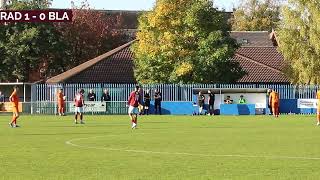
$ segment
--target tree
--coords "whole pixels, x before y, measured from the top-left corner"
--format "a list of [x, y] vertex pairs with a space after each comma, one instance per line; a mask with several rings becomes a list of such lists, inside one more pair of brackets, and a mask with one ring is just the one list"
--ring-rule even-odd
[[66, 50], [69, 61], [65, 64], [64, 71], [69, 69], [86, 61], [104, 53], [116, 47], [125, 43], [126, 37], [119, 27], [121, 18], [117, 16], [108, 16], [103, 12], [90, 9], [89, 5], [85, 0], [80, 7], [73, 6], [73, 23], [59, 23], [55, 24], [55, 25], [67, 47]]
[[278, 23], [280, 20], [280, 10], [281, 12], [280, 0], [242, 0], [242, 3], [240, 5], [233, 14], [233, 18], [231, 19], [232, 29], [232, 30], [237, 31], [270, 31], [274, 28], [276, 28]]
[[[5, 25], [1, 25], [0, 29], [1, 33], [0, 46], [1, 60], [2, 64], [0, 67], [1, 76], [0, 77], [0, 81], [13, 81], [17, 79], [21, 81], [29, 81], [29, 73], [34, 70], [37, 70], [43, 61], [47, 61], [51, 59], [55, 59], [57, 53], [55, 47], [60, 47], [60, 43], [56, 37], [56, 34], [52, 24], [21, 23], [9, 23]], [[23, 1], [14, 1], [6, 7], [11, 10], [30, 9], [41, 9], [49, 6], [50, 1], [42, 0], [44, 1], [31, 1], [25, 0]]]
[[293, 0], [289, 0], [288, 5], [283, 8], [283, 19], [281, 25], [277, 31], [277, 37], [279, 44], [279, 48], [283, 55], [287, 63], [287, 69], [286, 73], [291, 79], [292, 83], [315, 84], [320, 84], [320, 38], [319, 40], [320, 29], [319, 25], [320, 19], [320, 3], [317, 1]]
[[153, 10], [142, 15], [139, 19], [139, 26], [137, 36], [137, 40], [133, 47], [135, 61], [135, 75], [137, 80], [142, 83], [214, 83], [222, 82], [227, 83], [234, 82], [245, 74], [244, 73], [237, 62], [231, 60], [237, 47], [236, 41], [229, 37], [228, 26], [224, 20], [224, 15], [213, 7], [212, 1], [206, 0], [158, 0]]

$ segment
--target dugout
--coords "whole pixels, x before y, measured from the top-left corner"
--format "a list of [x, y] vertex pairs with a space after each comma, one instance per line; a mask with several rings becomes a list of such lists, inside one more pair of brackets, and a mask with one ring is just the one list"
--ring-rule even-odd
[[[205, 105], [205, 109], [207, 109], [208, 103], [208, 90], [215, 94], [215, 101], [214, 106], [215, 110], [215, 114], [232, 115], [242, 115], [246, 114], [248, 115], [261, 114], [265, 114], [267, 106], [267, 90], [269, 89], [263, 88], [193, 88], [193, 102], [197, 104], [198, 100], [197, 98], [199, 91], [206, 96]], [[242, 105], [238, 104], [241, 95], [243, 95], [246, 100], [246, 104]], [[225, 104], [224, 101], [228, 96], [230, 96], [233, 101], [233, 104]]]

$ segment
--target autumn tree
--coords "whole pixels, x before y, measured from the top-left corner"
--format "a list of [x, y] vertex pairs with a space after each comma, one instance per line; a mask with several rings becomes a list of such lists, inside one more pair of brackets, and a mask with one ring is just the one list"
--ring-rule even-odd
[[242, 0], [242, 1], [239, 6], [233, 14], [231, 21], [232, 26], [232, 30], [237, 31], [270, 31], [273, 29], [271, 28], [276, 28], [278, 23], [280, 20], [280, 12], [281, 6], [280, 0]]
[[224, 20], [224, 15], [213, 7], [212, 1], [206, 0], [158, 0], [153, 10], [142, 15], [139, 19], [139, 26], [137, 36], [137, 40], [133, 48], [135, 59], [135, 75], [137, 80], [142, 83], [216, 83], [220, 82], [229, 83], [234, 82], [243, 76], [244, 74], [238, 63], [231, 60], [237, 47], [236, 41], [229, 37], [228, 26]]
[[57, 29], [61, 35], [62, 40], [66, 43], [67, 46], [65, 50], [67, 53], [68, 58], [68, 62], [65, 63], [64, 70], [67, 70], [88, 60], [104, 53], [126, 42], [126, 37], [119, 27], [119, 23], [122, 17], [116, 16], [109, 16], [104, 12], [90, 9], [89, 5], [85, 0], [80, 7], [73, 6], [73, 23], [57, 23], [56, 26]]
[[286, 73], [291, 79], [292, 83], [307, 84], [320, 84], [320, 41], [319, 37], [320, 31], [319, 25], [320, 19], [320, 3], [317, 1], [289, 0], [288, 5], [283, 8], [283, 19], [281, 24], [277, 31], [277, 36], [279, 44], [279, 48], [281, 51], [287, 63], [287, 69]]

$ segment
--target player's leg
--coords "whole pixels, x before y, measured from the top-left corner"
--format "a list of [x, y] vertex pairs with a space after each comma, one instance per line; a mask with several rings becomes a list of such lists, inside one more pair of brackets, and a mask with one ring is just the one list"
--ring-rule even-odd
[[279, 117], [279, 103], [276, 103], [275, 107], [276, 105], [276, 117]]
[[80, 115], [80, 123], [83, 124], [84, 124], [83, 116], [83, 112], [81, 112]]
[[320, 124], [320, 107], [318, 107], [317, 110], [317, 126], [319, 126]]
[[78, 122], [78, 115], [79, 111], [78, 113], [78, 107], [75, 107], [75, 124], [79, 123]]

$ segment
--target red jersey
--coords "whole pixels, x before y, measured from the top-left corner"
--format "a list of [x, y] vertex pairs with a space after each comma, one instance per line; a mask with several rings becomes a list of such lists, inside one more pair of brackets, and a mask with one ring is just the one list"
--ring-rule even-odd
[[84, 99], [82, 94], [78, 93], [75, 98], [75, 106], [78, 107], [83, 107], [84, 103]]
[[139, 106], [140, 100], [141, 97], [139, 92], [134, 91], [130, 93], [130, 96], [128, 100], [128, 103], [130, 106], [137, 107]]

